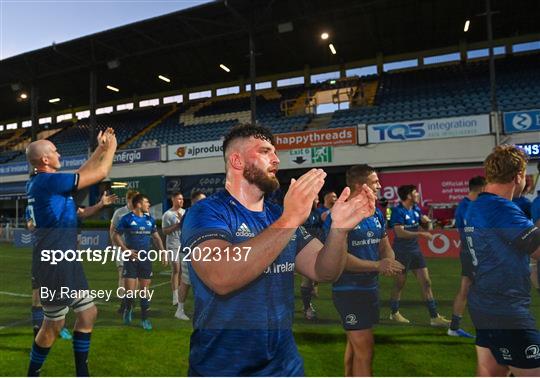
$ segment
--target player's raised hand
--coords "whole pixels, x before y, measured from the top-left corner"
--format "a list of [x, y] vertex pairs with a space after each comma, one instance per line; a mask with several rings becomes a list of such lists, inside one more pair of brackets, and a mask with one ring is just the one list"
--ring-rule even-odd
[[353, 198], [349, 199], [350, 193], [350, 188], [346, 187], [342, 192], [338, 199], [331, 209], [332, 221], [332, 228], [336, 228], [349, 231], [365, 218], [374, 214], [375, 210], [375, 202], [376, 198], [372, 190], [370, 189], [364, 184], [361, 192]]
[[326, 174], [322, 169], [312, 169], [297, 180], [293, 179], [292, 180], [284, 200], [284, 206], [283, 217], [290, 221], [293, 227], [298, 227], [303, 224], [309, 215], [312, 208], [313, 201], [317, 196], [323, 185]]
[[101, 145], [103, 149], [107, 150], [111, 149], [116, 150], [117, 146], [117, 140], [113, 129], [108, 127], [102, 135], [102, 143]]
[[102, 196], [100, 200], [100, 201], [103, 206], [107, 206], [113, 204], [118, 198], [119, 197], [115, 194], [113, 194], [109, 195], [107, 191], [105, 191]]

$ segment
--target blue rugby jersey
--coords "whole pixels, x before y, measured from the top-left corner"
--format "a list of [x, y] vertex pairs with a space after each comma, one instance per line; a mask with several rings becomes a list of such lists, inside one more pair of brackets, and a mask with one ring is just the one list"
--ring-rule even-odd
[[[375, 214], [363, 220], [352, 230], [348, 233], [348, 253], [362, 260], [379, 261], [379, 249], [380, 241], [387, 236], [386, 229], [386, 222], [383, 213], [377, 208]], [[378, 272], [350, 272], [344, 271], [338, 280], [333, 285], [333, 291], [370, 290], [377, 290], [378, 286]], [[328, 234], [332, 222], [330, 214], [324, 224], [325, 233]]]
[[155, 219], [148, 214], [143, 214], [143, 216], [138, 216], [132, 212], [129, 212], [120, 219], [116, 228], [117, 231], [124, 236], [125, 243], [128, 248], [138, 251], [148, 251], [151, 246], [151, 235], [157, 231], [156, 223]]
[[530, 314], [529, 308], [530, 302], [530, 282], [529, 255], [539, 246], [534, 244], [538, 241], [540, 231], [524, 214], [515, 203], [497, 195], [489, 193], [481, 193], [476, 201], [471, 202], [466, 217], [465, 235], [468, 243], [468, 249], [475, 257], [477, 264], [475, 268], [475, 280], [469, 292], [468, 303], [470, 313], [476, 328], [493, 328], [493, 318], [499, 318], [499, 326], [511, 328], [535, 328], [534, 320]]
[[[28, 216], [33, 220], [35, 227], [34, 235], [35, 241], [33, 250], [32, 271], [38, 285], [59, 292], [61, 287], [65, 287], [76, 290], [88, 288], [81, 262], [63, 260], [54, 265], [47, 261], [42, 261], [42, 250], [60, 250], [64, 252], [70, 250], [77, 250], [77, 208], [72, 195], [73, 191], [77, 189], [79, 174], [63, 173], [40, 173], [31, 177], [26, 186], [28, 198]], [[58, 305], [71, 303], [70, 299], [57, 297], [52, 301], [43, 303], [49, 305]]]
[[[294, 310], [294, 271], [296, 254], [313, 239], [302, 226], [296, 232], [276, 260], [256, 279], [244, 287], [228, 295], [220, 296], [207, 287], [189, 264], [190, 275], [193, 288], [195, 308], [190, 348], [190, 375], [229, 376], [296, 376], [304, 374], [303, 362], [297, 350], [291, 330]], [[263, 212], [250, 211], [227, 192], [223, 191], [213, 195], [191, 207], [184, 217], [181, 239], [183, 251], [192, 251], [201, 243], [207, 240], [218, 239], [226, 240], [234, 245], [254, 237], [281, 217], [282, 209], [277, 205], [265, 200]], [[234, 255], [231, 247], [230, 256]]]
[[[419, 207], [415, 205], [409, 210], [400, 202], [397, 206], [393, 208], [390, 220], [388, 225], [392, 228], [397, 225], [402, 225], [406, 231], [417, 232], [420, 226], [420, 221], [422, 217], [422, 213]], [[420, 248], [416, 238], [410, 239], [400, 238], [396, 236], [393, 242], [393, 249], [397, 252], [419, 252]]]

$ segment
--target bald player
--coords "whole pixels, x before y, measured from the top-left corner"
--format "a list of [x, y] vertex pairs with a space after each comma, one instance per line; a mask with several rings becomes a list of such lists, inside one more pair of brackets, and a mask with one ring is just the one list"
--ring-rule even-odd
[[[47, 140], [41, 140], [30, 143], [26, 151], [27, 159], [35, 173], [27, 183], [28, 206], [30, 215], [35, 228], [35, 239], [32, 263], [32, 275], [40, 289], [40, 298], [43, 308], [44, 320], [32, 346], [28, 376], [39, 376], [41, 368], [51, 348], [64, 324], [65, 317], [71, 306], [77, 316], [73, 334], [73, 344], [77, 376], [89, 376], [87, 361], [91, 334], [97, 313], [92, 297], [82, 293], [89, 287], [80, 261], [68, 261], [64, 259], [55, 264], [43, 259], [45, 251], [57, 250], [64, 251], [77, 249], [77, 208], [72, 195], [73, 191], [88, 187], [101, 181], [109, 174], [117, 144], [113, 129], [109, 128], [104, 132], [100, 132], [97, 139], [98, 147], [86, 162], [74, 173], [58, 173], [61, 167], [60, 156], [55, 145]], [[64, 293], [80, 293], [73, 298]]]

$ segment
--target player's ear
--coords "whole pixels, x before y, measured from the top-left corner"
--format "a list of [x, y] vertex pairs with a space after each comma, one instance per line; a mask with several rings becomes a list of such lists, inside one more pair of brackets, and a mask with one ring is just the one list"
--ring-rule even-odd
[[235, 151], [236, 152], [231, 152], [229, 156], [228, 162], [231, 167], [236, 170], [243, 170], [244, 164], [243, 160], [240, 153]]

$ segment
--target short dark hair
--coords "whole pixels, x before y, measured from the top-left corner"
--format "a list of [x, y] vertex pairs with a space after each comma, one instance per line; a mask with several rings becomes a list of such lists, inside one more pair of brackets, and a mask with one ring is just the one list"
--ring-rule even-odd
[[248, 124], [241, 124], [232, 128], [229, 132], [225, 137], [223, 143], [223, 153], [225, 157], [225, 155], [228, 147], [233, 140], [240, 138], [246, 138], [253, 137], [257, 139], [265, 140], [275, 146], [275, 140], [273, 135], [270, 130], [264, 127], [256, 125]]
[[198, 197], [202, 195], [206, 195], [205, 194], [203, 191], [199, 190], [194, 190], [191, 194], [191, 198], [190, 196], [191, 201], [192, 201]]
[[358, 183], [359, 184], [363, 184], [367, 183], [367, 177], [371, 174], [375, 172], [374, 168], [366, 164], [362, 164], [360, 165], [356, 165], [349, 168], [346, 173], [346, 180], [347, 186], [351, 187], [351, 191], [354, 185]]
[[405, 201], [407, 199], [408, 195], [412, 193], [413, 191], [417, 190], [417, 187], [414, 185], [410, 184], [408, 185], [403, 185], [398, 188], [398, 195], [401, 201]]
[[137, 204], [141, 202], [145, 199], [149, 200], [149, 197], [141, 193], [137, 193], [132, 199], [131, 202], [133, 207], [135, 208]]
[[482, 188], [486, 186], [486, 180], [484, 176], [474, 176], [476, 177], [472, 177], [469, 181], [469, 191], [472, 192], [477, 192], [481, 190], [482, 190]]
[[182, 192], [179, 191], [175, 191], [170, 194], [170, 198], [173, 198], [179, 195], [182, 195], [183, 198], [183, 196]]

